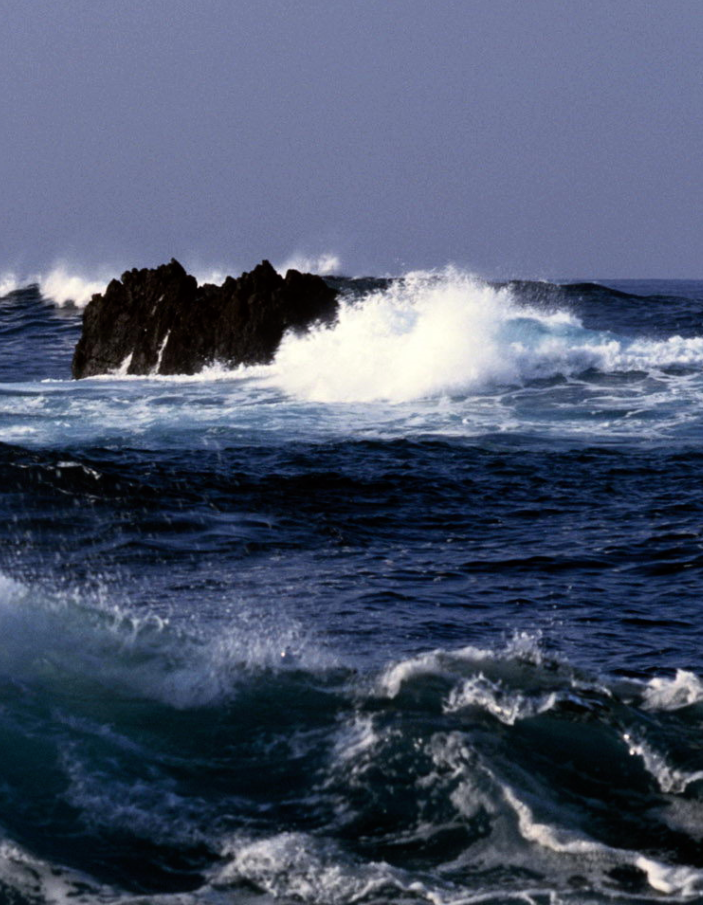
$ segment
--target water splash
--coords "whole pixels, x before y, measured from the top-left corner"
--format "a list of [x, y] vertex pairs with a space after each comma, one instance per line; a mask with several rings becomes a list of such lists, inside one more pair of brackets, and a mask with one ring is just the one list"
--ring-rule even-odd
[[342, 304], [337, 324], [331, 329], [321, 328], [303, 336], [288, 335], [284, 339], [271, 372], [272, 381], [293, 396], [322, 403], [387, 401], [398, 403], [440, 396], [449, 396], [523, 385], [530, 381], [558, 376], [572, 377], [593, 369], [604, 372], [647, 371], [671, 365], [703, 367], [703, 337], [673, 337], [663, 340], [625, 338], [607, 330], [589, 330], [569, 311], [524, 306], [510, 287], [494, 287], [464, 272], [451, 268], [444, 271], [411, 273], [387, 287]]
[[109, 274], [104, 271], [96, 276], [91, 277], [70, 271], [67, 265], [59, 263], [46, 274], [39, 277], [37, 281], [39, 285], [42, 296], [60, 306], [73, 304], [77, 307], [83, 307], [88, 304], [94, 294], [102, 293], [114, 274]]

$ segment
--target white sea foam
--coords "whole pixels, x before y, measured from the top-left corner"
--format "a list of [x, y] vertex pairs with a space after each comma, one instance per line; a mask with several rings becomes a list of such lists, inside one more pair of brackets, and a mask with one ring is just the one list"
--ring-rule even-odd
[[500, 681], [492, 681], [480, 673], [467, 679], [451, 690], [444, 704], [444, 712], [449, 713], [459, 712], [469, 707], [478, 707], [490, 713], [505, 725], [513, 725], [517, 722], [547, 711], [553, 708], [558, 699], [557, 693], [552, 692], [533, 696], [529, 696], [505, 688]]
[[573, 376], [590, 369], [610, 371], [653, 370], [672, 364], [703, 366], [703, 338], [671, 337], [665, 340], [631, 340], [605, 331], [587, 331], [576, 317], [564, 311], [547, 311], [521, 306], [509, 288], [495, 288], [455, 268], [439, 273], [413, 272], [382, 290], [371, 293], [362, 300], [343, 301], [335, 327], [320, 328], [302, 336], [286, 335], [270, 372], [275, 383], [292, 395], [316, 402], [368, 402], [382, 400], [399, 403], [422, 398], [478, 392], [494, 387], [519, 386], [527, 381], [556, 375]]
[[531, 808], [509, 787], [505, 785], [503, 792], [505, 799], [514, 811], [518, 819], [520, 834], [527, 840], [558, 853], [562, 853], [582, 855], [593, 854], [603, 854], [615, 851], [584, 834], [553, 824], [537, 821]]
[[429, 676], [451, 680], [460, 677], [463, 670], [472, 668], [473, 664], [495, 657], [493, 652], [472, 647], [466, 647], [452, 653], [441, 650], [428, 652], [390, 666], [380, 676], [377, 685], [377, 694], [390, 698], [397, 697], [404, 685], [418, 677]]
[[[326, 252], [316, 255], [297, 252], [282, 261], [273, 263], [274, 268], [280, 275], [284, 276], [290, 268], [301, 272], [327, 275], [339, 273], [341, 266], [340, 258], [334, 253]], [[245, 268], [238, 266], [203, 266], [197, 264], [189, 268], [200, 286], [207, 284], [221, 285], [228, 276], [237, 277], [244, 269], [250, 271], [256, 264], [251, 264]]]
[[226, 270], [218, 267], [208, 268], [195, 267], [192, 271], [199, 286], [207, 284], [212, 284], [218, 286], [222, 285], [226, 278], [231, 275], [235, 275], [239, 273], [239, 269]]
[[465, 679], [473, 680], [477, 674], [487, 674], [489, 669], [508, 675], [512, 673], [519, 676], [523, 665], [540, 665], [544, 657], [540, 645], [541, 637], [539, 633], [515, 633], [503, 647], [492, 650], [470, 646], [450, 651], [439, 649], [427, 652], [391, 665], [382, 672], [376, 684], [376, 694], [391, 698], [397, 697], [404, 686], [418, 678], [429, 676], [455, 683], [456, 692], [459, 696]]
[[649, 681], [643, 695], [643, 705], [644, 709], [655, 711], [660, 710], [672, 711], [696, 704], [703, 701], [703, 684], [698, 676], [687, 670], [677, 670], [674, 678], [658, 677]]
[[660, 892], [668, 894], [677, 894], [687, 897], [699, 894], [703, 889], [703, 871], [685, 866], [673, 866], [662, 863], [650, 858], [641, 855], [634, 858], [634, 864], [646, 874], [650, 886]]
[[85, 875], [42, 860], [10, 840], [0, 839], [0, 881], [4, 893], [9, 893], [9, 899], [3, 901], [17, 901], [47, 905], [98, 905], [120, 901], [122, 897], [117, 891], [105, 885], [96, 883]]
[[496, 381], [509, 382], [516, 377], [496, 353], [496, 330], [510, 302], [508, 294], [495, 291], [470, 277], [458, 274], [438, 279], [426, 274], [416, 274], [368, 296], [360, 303], [344, 303], [340, 308], [338, 324], [332, 329], [318, 329], [303, 337], [286, 336], [274, 364], [276, 377], [287, 391], [295, 395], [320, 402], [389, 400], [399, 402], [442, 392], [460, 391], [491, 373]]
[[400, 898], [404, 892], [421, 893], [425, 888], [422, 884], [384, 862], [362, 862], [351, 857], [334, 844], [304, 833], [286, 832], [265, 839], [248, 840], [244, 837], [234, 837], [225, 845], [223, 854], [230, 859], [228, 865], [214, 874], [212, 882], [216, 886], [247, 881], [277, 898], [330, 905], [362, 901], [373, 901], [373, 894], [384, 892], [384, 901], [390, 889]]
[[45, 273], [25, 273], [7, 272], [0, 275], [0, 297], [29, 286], [38, 286], [42, 296], [47, 300], [61, 307], [72, 304], [80, 308], [84, 307], [96, 293], [102, 293], [115, 274], [112, 269], [103, 267], [95, 268], [91, 274], [62, 262], [58, 262]]

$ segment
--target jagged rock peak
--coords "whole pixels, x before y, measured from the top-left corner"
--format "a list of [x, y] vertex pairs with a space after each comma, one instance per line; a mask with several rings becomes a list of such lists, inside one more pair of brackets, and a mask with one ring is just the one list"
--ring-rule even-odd
[[318, 276], [289, 270], [284, 279], [266, 259], [237, 278], [227, 277], [221, 286], [210, 284], [200, 286], [176, 259], [154, 268], [128, 270], [109, 284], [104, 293], [95, 295], [84, 311], [82, 334], [74, 353], [72, 372], [75, 379], [119, 371], [128, 374], [192, 374], [217, 361], [229, 367], [269, 363], [275, 355], [284, 332], [289, 329], [302, 331], [319, 322], [331, 323], [336, 317], [338, 292]]

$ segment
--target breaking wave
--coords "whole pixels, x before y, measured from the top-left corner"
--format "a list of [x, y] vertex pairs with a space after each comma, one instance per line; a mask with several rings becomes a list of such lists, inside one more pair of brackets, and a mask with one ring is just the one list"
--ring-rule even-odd
[[468, 274], [452, 269], [439, 273], [416, 272], [359, 298], [349, 298], [342, 304], [337, 324], [331, 329], [321, 328], [303, 336], [288, 335], [280, 348], [271, 374], [275, 382], [292, 395], [316, 402], [369, 402], [378, 400], [404, 402], [420, 398], [483, 391], [492, 387], [522, 385], [533, 380], [577, 376], [592, 369], [604, 372], [648, 371], [672, 366], [703, 367], [703, 337], [671, 336], [663, 340], [622, 336], [608, 330], [587, 329], [576, 315], [565, 309], [537, 307], [522, 302], [512, 286], [494, 287]]
[[55, 691], [83, 689], [87, 694], [106, 688], [117, 694], [132, 694], [179, 709], [223, 704], [236, 696], [243, 675], [260, 670], [274, 670], [294, 664], [313, 669], [325, 662], [322, 654], [312, 651], [302, 627], [279, 613], [250, 612], [246, 607], [232, 607], [228, 625], [209, 632], [206, 624], [190, 631], [171, 624], [169, 615], [142, 615], [108, 599], [106, 593], [97, 591], [90, 599], [75, 594], [50, 592], [39, 586], [27, 585], [0, 574], [0, 633], [4, 640], [0, 654], [0, 672], [18, 681], [34, 683], [50, 682]]
[[88, 304], [94, 294], [102, 293], [114, 275], [101, 274], [95, 277], [88, 277], [72, 272], [64, 265], [60, 264], [55, 267], [37, 280], [42, 296], [60, 306], [71, 304], [81, 308]]
[[109, 282], [116, 274], [102, 270], [96, 275], [90, 276], [72, 271], [66, 264], [58, 264], [44, 274], [26, 274], [21, 276], [16, 273], [8, 272], [0, 275], [0, 298], [30, 287], [38, 287], [39, 291], [44, 299], [60, 307], [71, 306], [82, 308], [89, 302], [94, 294], [103, 292]]

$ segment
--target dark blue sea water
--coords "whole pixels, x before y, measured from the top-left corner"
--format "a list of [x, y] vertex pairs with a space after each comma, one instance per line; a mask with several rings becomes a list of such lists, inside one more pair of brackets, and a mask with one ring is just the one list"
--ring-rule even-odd
[[191, 378], [68, 378], [82, 312], [35, 285], [4, 285], [0, 321], [0, 901], [10, 903], [314, 903], [324, 905], [703, 901], [703, 282], [483, 283], [457, 270], [389, 281], [338, 281], [348, 294], [337, 325], [303, 337], [287, 337], [273, 365], [229, 373], [218, 367]]

